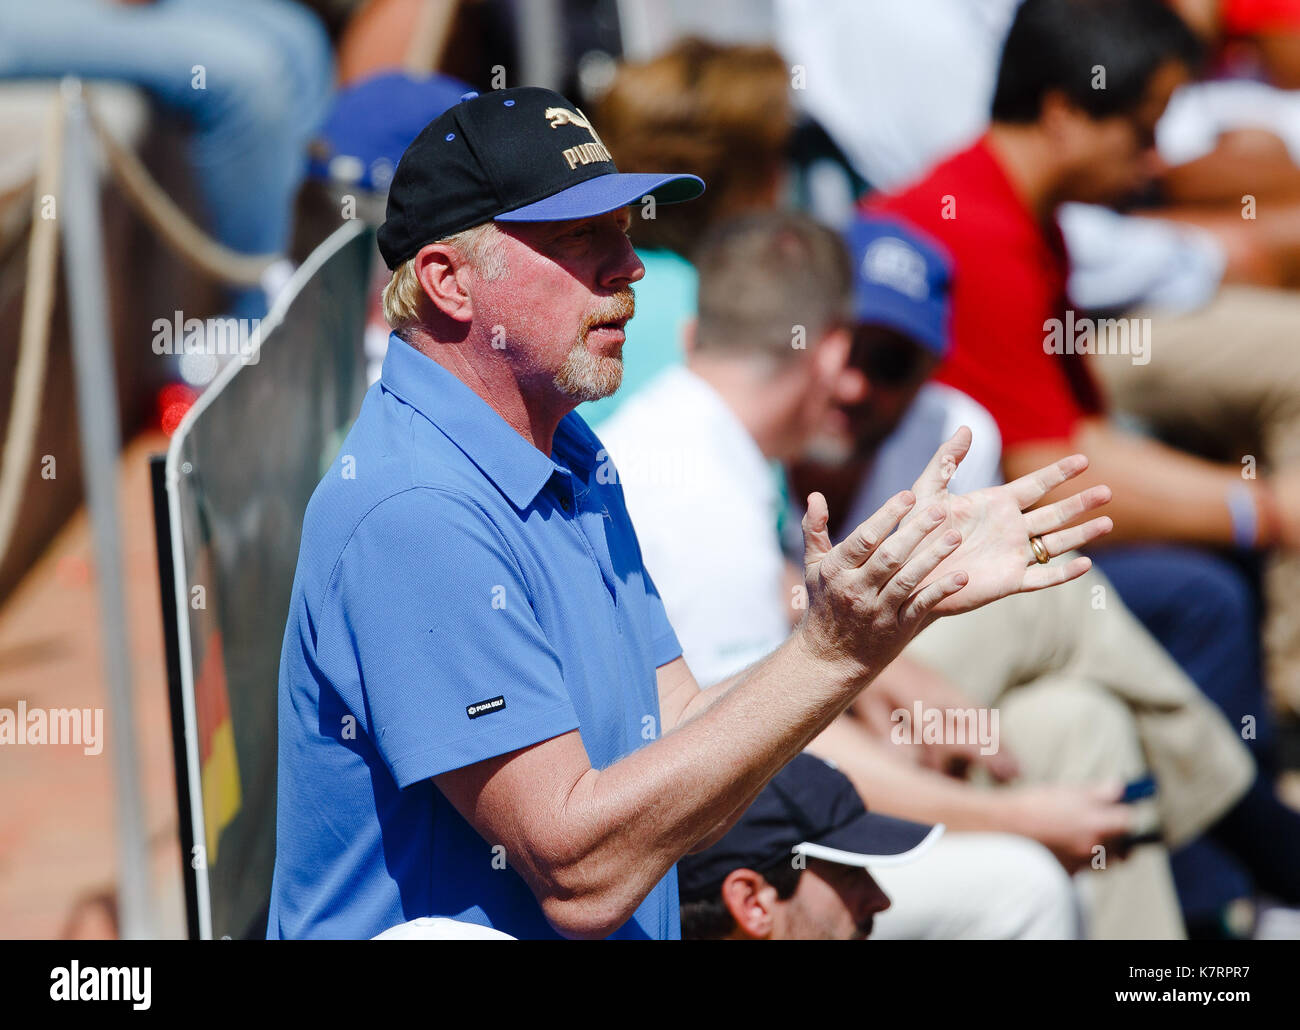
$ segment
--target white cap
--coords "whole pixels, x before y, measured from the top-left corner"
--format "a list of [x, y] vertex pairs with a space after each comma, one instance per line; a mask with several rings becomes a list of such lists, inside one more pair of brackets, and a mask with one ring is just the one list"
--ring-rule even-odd
[[515, 940], [512, 936], [489, 927], [442, 917], [421, 917], [387, 929], [371, 939], [376, 940]]

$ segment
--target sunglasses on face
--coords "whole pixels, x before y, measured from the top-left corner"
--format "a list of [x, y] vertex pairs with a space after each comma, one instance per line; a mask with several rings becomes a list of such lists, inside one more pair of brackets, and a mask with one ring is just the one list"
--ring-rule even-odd
[[883, 386], [901, 386], [909, 384], [925, 374], [926, 364], [926, 353], [920, 346], [896, 334], [873, 333], [869, 335], [859, 334], [854, 341], [850, 358], [851, 364], [865, 374], [870, 382]]

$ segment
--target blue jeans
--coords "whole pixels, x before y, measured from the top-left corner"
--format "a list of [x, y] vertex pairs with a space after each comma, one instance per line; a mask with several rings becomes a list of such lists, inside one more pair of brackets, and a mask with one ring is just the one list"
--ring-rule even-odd
[[121, 4], [99, 0], [36, 0], [0, 4], [0, 78], [49, 78], [72, 74], [88, 79], [109, 79], [133, 84], [149, 92], [159, 104], [186, 117], [194, 128], [188, 155], [213, 235], [228, 247], [247, 253], [282, 253], [289, 246], [294, 198], [305, 169], [305, 149], [324, 119], [332, 95], [333, 57], [325, 30], [313, 12], [288, 0], [163, 0], [142, 4]]

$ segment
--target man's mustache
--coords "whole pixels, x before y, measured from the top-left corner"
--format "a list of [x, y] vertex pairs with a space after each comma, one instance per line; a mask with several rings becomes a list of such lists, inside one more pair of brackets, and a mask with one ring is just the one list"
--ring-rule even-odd
[[625, 287], [609, 298], [600, 308], [591, 313], [585, 318], [581, 327], [581, 332], [583, 337], [596, 326], [632, 318], [635, 311], [635, 294], [631, 287]]

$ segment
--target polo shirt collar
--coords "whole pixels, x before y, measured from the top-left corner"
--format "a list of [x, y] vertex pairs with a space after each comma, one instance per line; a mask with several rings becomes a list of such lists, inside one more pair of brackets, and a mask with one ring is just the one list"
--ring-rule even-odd
[[[463, 381], [393, 333], [390, 338], [381, 373], [381, 385], [417, 410], [454, 443], [518, 510], [526, 509], [561, 466], [526, 440]], [[595, 451], [588, 440], [574, 425], [575, 414], [568, 414], [557, 429], [553, 449], [560, 457], [569, 459], [587, 471], [594, 465]]]

